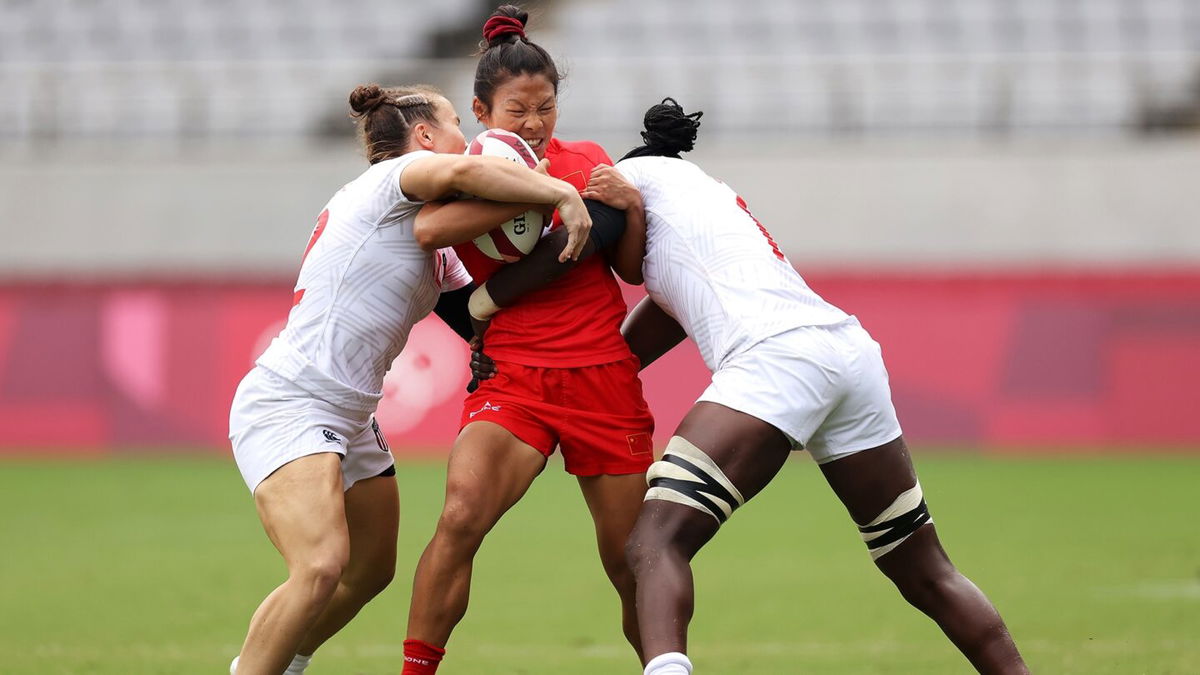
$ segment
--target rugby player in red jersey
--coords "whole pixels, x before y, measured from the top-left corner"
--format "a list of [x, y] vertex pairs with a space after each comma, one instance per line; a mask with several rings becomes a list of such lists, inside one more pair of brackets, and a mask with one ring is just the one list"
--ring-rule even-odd
[[[496, 361], [498, 374], [481, 385], [464, 401], [462, 428], [449, 458], [445, 504], [435, 532], [416, 569], [405, 646], [404, 675], [434, 674], [453, 629], [466, 612], [474, 556], [487, 532], [524, 494], [557, 446], [561, 448], [566, 470], [576, 476], [593, 518], [603, 567], [621, 598], [624, 633], [640, 656], [633, 581], [623, 549], [645, 493], [645, 471], [651, 463], [653, 422], [638, 379], [639, 364], [619, 332], [627, 310], [616, 282], [603, 256], [589, 256], [545, 289], [529, 294], [494, 319], [486, 333], [487, 353]], [[546, 51], [526, 38], [523, 28], [529, 16], [517, 7], [503, 5], [484, 25], [486, 45], [477, 67], [473, 111], [483, 124], [519, 134], [540, 159], [549, 159], [549, 174], [584, 190], [595, 166], [612, 164], [604, 150], [591, 142], [564, 142], [552, 137], [557, 119], [558, 69]], [[467, 200], [427, 206], [418, 219], [416, 235], [427, 249], [460, 243], [482, 218], [498, 225], [529, 207]], [[477, 283], [482, 283], [501, 266], [468, 243], [455, 248]], [[608, 205], [640, 216], [641, 196], [626, 182], [604, 195]], [[600, 247], [622, 247], [625, 242], [604, 239], [594, 224], [592, 240]]]

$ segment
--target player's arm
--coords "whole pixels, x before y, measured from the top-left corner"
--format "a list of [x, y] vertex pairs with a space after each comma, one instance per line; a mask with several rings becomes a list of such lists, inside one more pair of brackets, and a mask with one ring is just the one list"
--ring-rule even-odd
[[471, 294], [475, 289], [475, 285], [471, 283], [459, 289], [442, 293], [433, 311], [448, 326], [457, 334], [469, 343], [474, 335], [474, 330], [468, 308], [468, 302]]
[[687, 337], [686, 333], [677, 321], [669, 315], [649, 297], [645, 297], [629, 314], [620, 329], [632, 351], [639, 359], [643, 369], [668, 352]]
[[418, 213], [414, 226], [414, 235], [419, 246], [424, 250], [432, 252], [437, 249], [468, 242], [526, 211], [550, 208], [540, 204], [500, 202], [474, 199], [427, 202]]
[[555, 229], [541, 239], [531, 252], [518, 262], [504, 265], [473, 293], [469, 307], [471, 315], [477, 320], [486, 321], [502, 308], [514, 304], [519, 298], [532, 291], [545, 287], [599, 250], [604, 250], [616, 244], [626, 229], [625, 212], [589, 198], [584, 203], [593, 224], [579, 258], [561, 263], [558, 253], [567, 240], [569, 234], [561, 228]]
[[435, 154], [412, 161], [400, 175], [400, 189], [409, 197], [423, 201], [435, 201], [462, 192], [487, 200], [525, 204], [544, 204], [556, 207], [569, 235], [567, 245], [559, 256], [563, 260], [577, 258], [586, 241], [591, 222], [581, 197], [571, 185], [499, 157]]
[[625, 212], [625, 228], [613, 247], [605, 247], [609, 263], [615, 273], [625, 282], [634, 285], [641, 285], [644, 281], [642, 269], [646, 245], [646, 224], [644, 206], [640, 191], [612, 166], [602, 164], [594, 168], [582, 196], [589, 199], [595, 199]]

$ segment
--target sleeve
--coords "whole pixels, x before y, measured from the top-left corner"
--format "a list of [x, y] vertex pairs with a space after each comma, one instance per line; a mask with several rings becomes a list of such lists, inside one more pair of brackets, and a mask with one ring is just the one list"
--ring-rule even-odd
[[631, 183], [640, 190], [639, 175], [635, 164], [625, 160], [617, 163], [614, 167]]
[[460, 289], [472, 283], [473, 279], [453, 249], [448, 247], [440, 249], [437, 253], [443, 259], [442, 291], [443, 293]]
[[593, 149], [592, 154], [593, 166], [600, 164], [614, 165], [613, 161], [603, 147], [595, 143], [591, 143]]
[[390, 171], [389, 183], [395, 191], [398, 202], [403, 204], [420, 205], [426, 203], [422, 200], [413, 199], [403, 192], [400, 181], [402, 173], [410, 164], [419, 159], [435, 155], [426, 149], [407, 153], [393, 160], [394, 164]]

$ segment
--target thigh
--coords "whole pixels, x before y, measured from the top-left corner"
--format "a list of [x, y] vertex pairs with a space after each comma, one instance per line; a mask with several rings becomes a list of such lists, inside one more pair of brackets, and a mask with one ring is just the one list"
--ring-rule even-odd
[[[696, 404], [681, 422], [675, 434], [695, 446], [715, 465], [746, 502], [754, 497], [773, 479], [789, 457], [792, 446], [790, 439], [779, 429], [755, 417], [715, 403], [702, 401]], [[648, 540], [669, 541], [690, 558], [714, 535], [721, 523], [710, 511], [699, 508], [687, 498], [681, 500], [672, 498], [669, 493], [660, 498], [647, 499], [640, 513], [634, 538], [641, 544]], [[694, 483], [707, 482], [711, 477], [694, 476]]]
[[305, 456], [285, 464], [261, 482], [254, 493], [257, 510], [269, 538], [290, 565], [325, 547], [347, 545], [348, 535], [339, 454], [322, 453]]
[[792, 447], [789, 437], [778, 428], [754, 416], [713, 402], [701, 401], [694, 405], [678, 426], [676, 433], [703, 451], [721, 470], [747, 501], [761, 491], [775, 476], [789, 457]]
[[[918, 479], [904, 440], [901, 436], [881, 446], [846, 456], [821, 466], [822, 471], [831, 487], [845, 506], [854, 522], [861, 527], [871, 523], [896, 502], [898, 497], [918, 484]], [[892, 579], [899, 579], [933, 569], [945, 569], [950, 564], [929, 517], [925, 522], [930, 527], [920, 526], [895, 549], [875, 560], [877, 566]]]
[[476, 519], [489, 528], [496, 520], [525, 494], [532, 482], [545, 466], [546, 458], [540, 451], [519, 439], [505, 428], [490, 422], [474, 422], [464, 427], [454, 445], [448, 462], [445, 511], [463, 511], [458, 515]]
[[860, 526], [869, 523], [892, 504], [900, 494], [917, 485], [917, 477], [906, 444], [901, 436], [880, 446], [852, 454], [821, 465], [821, 470], [830, 486], [845, 506], [853, 520]]
[[358, 481], [344, 493], [345, 509], [350, 545], [350, 561], [347, 571], [352, 574], [362, 571], [393, 570], [396, 561], [399, 520], [399, 498], [396, 480], [391, 476], [381, 476]]
[[594, 523], [601, 553], [605, 560], [622, 558], [626, 540], [636, 521], [646, 492], [645, 475], [640, 474], [584, 476], [577, 478]]

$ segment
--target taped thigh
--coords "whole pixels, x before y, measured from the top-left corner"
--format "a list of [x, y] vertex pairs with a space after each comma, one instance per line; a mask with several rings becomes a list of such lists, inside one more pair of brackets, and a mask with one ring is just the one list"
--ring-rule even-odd
[[706, 453], [682, 437], [673, 436], [668, 444], [663, 458], [652, 464], [647, 473], [648, 489], [645, 500], [655, 499], [669, 501], [691, 507], [711, 515], [720, 524], [725, 522], [736, 508], [745, 503], [745, 499], [720, 468]]

